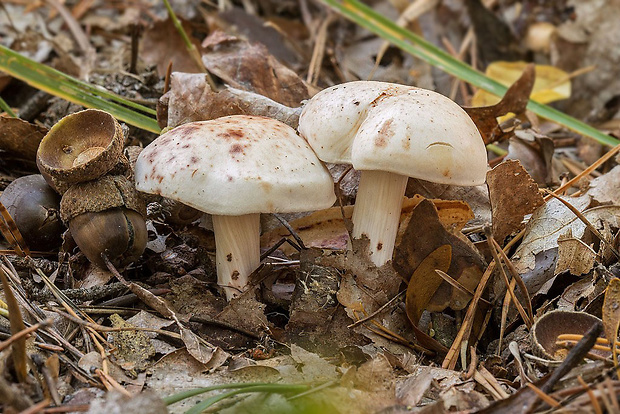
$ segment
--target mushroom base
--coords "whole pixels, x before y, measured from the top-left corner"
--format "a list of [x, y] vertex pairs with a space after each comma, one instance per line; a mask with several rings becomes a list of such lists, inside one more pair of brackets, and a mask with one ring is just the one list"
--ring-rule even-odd
[[391, 260], [400, 221], [400, 215], [408, 177], [388, 172], [367, 170], [362, 171], [352, 219], [353, 223], [353, 237], [359, 239], [365, 234], [370, 241], [370, 257], [375, 266], [381, 266]]
[[260, 225], [259, 214], [249, 214], [245, 215], [235, 216], [212, 215], [216, 247], [216, 261], [218, 280], [218, 284], [224, 288], [228, 300], [237, 296], [246, 289], [249, 275], [260, 265]]

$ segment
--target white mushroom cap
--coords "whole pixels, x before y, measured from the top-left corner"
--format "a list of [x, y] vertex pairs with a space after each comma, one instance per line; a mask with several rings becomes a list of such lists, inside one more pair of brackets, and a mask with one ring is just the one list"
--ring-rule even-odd
[[333, 181], [329, 173], [305, 141], [289, 126], [273, 119], [253, 116], [230, 116], [213, 120], [189, 123], [178, 127], [162, 135], [143, 150], [137, 160], [135, 172], [137, 189], [144, 192], [158, 194], [176, 200], [207, 213], [222, 215], [240, 215], [253, 213], [294, 212], [315, 210], [330, 207], [334, 202]]
[[381, 170], [443, 184], [464, 185], [478, 185], [484, 183], [487, 169], [487, 156], [484, 143], [474, 123], [464, 110], [449, 98], [435, 92], [408, 86], [379, 82], [360, 81], [339, 85], [323, 90], [311, 99], [302, 112], [299, 123], [299, 132], [306, 138], [321, 160], [337, 163], [351, 163], [356, 170]]

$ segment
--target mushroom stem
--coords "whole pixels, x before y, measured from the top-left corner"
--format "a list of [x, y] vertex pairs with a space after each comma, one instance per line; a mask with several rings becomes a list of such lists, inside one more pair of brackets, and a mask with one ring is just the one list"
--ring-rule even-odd
[[260, 265], [260, 225], [259, 214], [248, 214], [236, 216], [212, 215], [216, 246], [216, 259], [218, 282], [224, 289], [228, 300], [237, 296], [246, 289], [249, 275]]
[[391, 260], [400, 220], [400, 215], [408, 176], [387, 172], [366, 170], [361, 172], [361, 176], [352, 219], [353, 223], [353, 237], [359, 239], [362, 235], [366, 235], [370, 241], [370, 257], [375, 266], [381, 266]]

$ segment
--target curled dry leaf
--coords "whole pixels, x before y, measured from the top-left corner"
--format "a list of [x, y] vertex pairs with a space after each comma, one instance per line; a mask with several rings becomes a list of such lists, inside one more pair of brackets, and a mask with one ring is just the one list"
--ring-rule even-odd
[[6, 152], [9, 157], [14, 157], [19, 159], [28, 161], [34, 164], [36, 160], [36, 155], [39, 144], [47, 132], [47, 128], [42, 127], [28, 122], [18, 118], [6, 117], [0, 117], [0, 151]]
[[[584, 227], [574, 214], [559, 201], [554, 198], [537, 209], [527, 223], [522, 243], [512, 257], [514, 265], [531, 294], [535, 294], [545, 282], [552, 277], [557, 257], [557, 240], [568, 226], [578, 226], [582, 230], [578, 233], [573, 230], [573, 234], [577, 237], [582, 237]], [[568, 202], [580, 211], [584, 211], [590, 201], [588, 196], [576, 198], [565, 198]]]
[[287, 68], [271, 55], [263, 44], [251, 43], [236, 37], [227, 35], [220, 31], [215, 31], [203, 41], [203, 62], [209, 71], [217, 76], [227, 84], [235, 88], [257, 93], [289, 107], [297, 107], [304, 100], [310, 97], [306, 86], [301, 78], [293, 71]]
[[288, 107], [258, 93], [234, 88], [228, 86], [219, 92], [212, 91], [204, 74], [182, 73], [176, 72], [171, 75], [170, 90], [160, 98], [158, 106], [158, 122], [163, 126], [174, 127], [190, 122], [208, 120], [231, 115], [253, 115], [271, 117], [296, 128], [301, 109]]
[[476, 124], [486, 144], [507, 139], [513, 135], [512, 132], [505, 133], [498, 123], [497, 118], [508, 113], [513, 113], [518, 116], [524, 113], [534, 84], [535, 76], [535, 68], [533, 64], [529, 64], [524, 69], [520, 78], [511, 85], [501, 100], [495, 105], [480, 107], [466, 107], [465, 110]]
[[519, 160], [524, 168], [537, 183], [541, 185], [547, 185], [556, 181], [560, 174], [554, 167], [553, 162], [553, 156], [555, 148], [553, 140], [548, 137], [538, 134], [530, 133], [520, 130], [516, 132], [516, 136], [509, 139], [508, 153], [504, 160]]
[[545, 202], [536, 184], [518, 161], [511, 160], [503, 162], [487, 173], [487, 184], [489, 192], [492, 213], [493, 235], [501, 246], [506, 237], [520, 231], [525, 225], [523, 221], [524, 216], [531, 213]]
[[[437, 210], [429, 200], [422, 200], [411, 214], [411, 217], [400, 241], [397, 245], [393, 261], [394, 268], [404, 280], [409, 280], [421, 263], [434, 251], [443, 245], [450, 245], [452, 252], [452, 259], [447, 273], [472, 292], [477, 285], [485, 267], [483, 258], [474, 246], [458, 232], [449, 232], [438, 219]], [[449, 284], [444, 282], [435, 293], [427, 308], [432, 311], [441, 311], [449, 306], [454, 309], [463, 309], [471, 299], [469, 295], [453, 288]]]

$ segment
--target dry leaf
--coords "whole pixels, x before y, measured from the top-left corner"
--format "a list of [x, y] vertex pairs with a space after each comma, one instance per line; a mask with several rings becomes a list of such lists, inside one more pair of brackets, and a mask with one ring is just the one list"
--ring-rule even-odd
[[553, 140], [545, 136], [528, 131], [523, 130], [519, 130], [514, 133], [518, 136], [510, 138], [509, 142], [508, 151], [505, 160], [512, 159], [520, 161], [524, 168], [538, 185], [549, 185], [555, 182], [560, 174], [554, 170], [552, 162], [555, 148]]
[[[544, 104], [564, 99], [569, 98], [571, 93], [571, 87], [569, 74], [562, 70], [552, 66], [546, 65], [535, 65], [535, 79], [531, 94], [531, 99]], [[487, 67], [485, 72], [488, 77], [506, 86], [511, 85], [519, 79], [529, 63], [521, 61], [513, 62], [498, 61], [492, 63]], [[472, 105], [477, 106], [488, 106], [496, 104], [500, 99], [496, 96], [479, 88], [472, 98]]]
[[297, 74], [280, 63], [269, 53], [266, 47], [260, 44], [253, 44], [233, 36], [229, 36], [219, 31], [210, 34], [203, 42], [204, 49], [203, 62], [209, 71], [219, 77], [226, 83], [235, 88], [257, 93], [289, 107], [298, 107], [302, 101], [310, 97], [306, 86]]
[[447, 272], [451, 263], [451, 246], [446, 244], [439, 247], [428, 255], [415, 270], [409, 281], [406, 293], [406, 311], [409, 319], [413, 326], [414, 332], [419, 343], [426, 348], [443, 353], [447, 353], [447, 349], [434, 339], [421, 330], [417, 326], [424, 311], [427, 307], [433, 296], [439, 287], [443, 283], [443, 279], [434, 271], [437, 270]]
[[504, 161], [488, 172], [486, 181], [489, 191], [492, 213], [493, 234], [496, 240], [502, 245], [506, 237], [519, 231], [526, 226], [523, 222], [524, 216], [530, 214], [545, 202], [536, 184], [518, 161]]
[[[394, 269], [400, 274], [403, 279], [408, 280], [424, 259], [441, 246], [450, 245], [452, 250], [452, 261], [447, 273], [461, 284], [472, 291], [475, 289], [485, 267], [483, 259], [475, 247], [465, 238], [456, 233], [449, 232], [438, 219], [436, 207], [428, 200], [423, 200], [413, 211], [408, 225], [395, 251], [393, 262]], [[444, 282], [436, 292], [429, 304], [428, 310], [435, 311], [440, 311], [449, 306], [454, 309], [463, 309], [472, 297], [456, 289]]]
[[300, 112], [300, 108], [291, 108], [257, 93], [228, 87], [218, 92], [212, 91], [204, 74], [198, 74], [174, 72], [171, 76], [170, 90], [160, 98], [158, 106], [158, 121], [163, 126], [174, 127], [190, 122], [214, 119], [220, 117], [232, 115], [253, 115], [271, 117], [296, 128]]
[[[307, 247], [312, 247], [324, 249], [346, 249], [348, 241], [348, 234], [343, 220], [342, 210], [346, 219], [351, 219], [354, 206], [344, 206], [341, 211], [340, 206], [318, 211], [309, 215], [289, 222], [291, 226], [302, 239]], [[444, 226], [454, 231], [460, 231], [468, 221], [474, 218], [473, 212], [465, 202], [458, 200], [431, 200], [437, 209], [439, 219]], [[414, 197], [405, 199], [402, 206], [399, 232], [397, 236], [397, 243], [408, 223], [413, 210], [423, 198], [416, 194]], [[270, 247], [284, 237], [289, 237], [290, 233], [285, 227], [281, 226], [266, 233], [261, 236], [261, 246]], [[294, 249], [287, 244], [283, 244], [280, 249], [286, 254], [294, 254]]]
[[[0, 151], [6, 152], [9, 157], [14, 157], [19, 159], [28, 161], [34, 164], [36, 160], [36, 153], [40, 142], [48, 130], [45, 128], [28, 122], [18, 118], [8, 117], [0, 117]], [[2, 155], [3, 159], [7, 156]]]
[[620, 181], [620, 166], [617, 166], [605, 174], [595, 179], [590, 182], [590, 187], [586, 193], [591, 196], [594, 201], [599, 204], [610, 204], [620, 205], [620, 187], [618, 184]]
[[497, 118], [506, 114], [512, 113], [518, 116], [524, 113], [534, 84], [535, 74], [533, 64], [529, 64], [524, 68], [521, 76], [509, 87], [504, 96], [499, 102], [493, 105], [480, 107], [465, 107], [464, 109], [470, 116], [477, 126], [486, 144], [507, 139], [513, 135], [511, 131], [506, 133], [500, 128]]
[[442, 245], [428, 255], [415, 270], [409, 281], [406, 294], [406, 305], [407, 315], [412, 324], [417, 325], [431, 298], [443, 280], [435, 271], [436, 270], [447, 272], [450, 266], [451, 260], [451, 245]]
[[[164, 77], [170, 62], [174, 71], [192, 73], [199, 73], [203, 71], [191, 57], [187, 49], [181, 36], [170, 19], [154, 23], [144, 34], [140, 46], [140, 55], [147, 64], [157, 65], [157, 72], [160, 77]], [[187, 24], [183, 24], [186, 33], [192, 33], [191, 27]], [[198, 48], [200, 47], [198, 39], [191, 38], [192, 43]]]
[[[514, 265], [527, 287], [530, 294], [534, 294], [545, 282], [553, 276], [557, 255], [557, 239], [570, 225], [573, 229], [573, 234], [577, 237], [581, 237], [584, 227], [574, 214], [558, 200], [553, 199], [537, 209], [527, 223], [523, 240], [513, 256]], [[565, 197], [567, 201], [580, 211], [584, 211], [591, 201], [588, 196], [576, 198]], [[580, 233], [575, 232], [574, 226], [580, 227]], [[504, 290], [503, 286], [500, 290]]]
[[[618, 335], [618, 330], [620, 326], [620, 279], [614, 277], [610, 282], [606, 290], [602, 310], [602, 319], [605, 335], [606, 338], [611, 342], [616, 343]], [[613, 356], [614, 364], [618, 364], [617, 352], [613, 352]], [[617, 350], [616, 345], [611, 348]]]
[[566, 233], [561, 235], [557, 240], [558, 246], [558, 256], [554, 274], [555, 275], [567, 270], [572, 274], [578, 276], [589, 273], [593, 269], [596, 258], [596, 252], [589, 246], [579, 239], [573, 237], [570, 227]]

